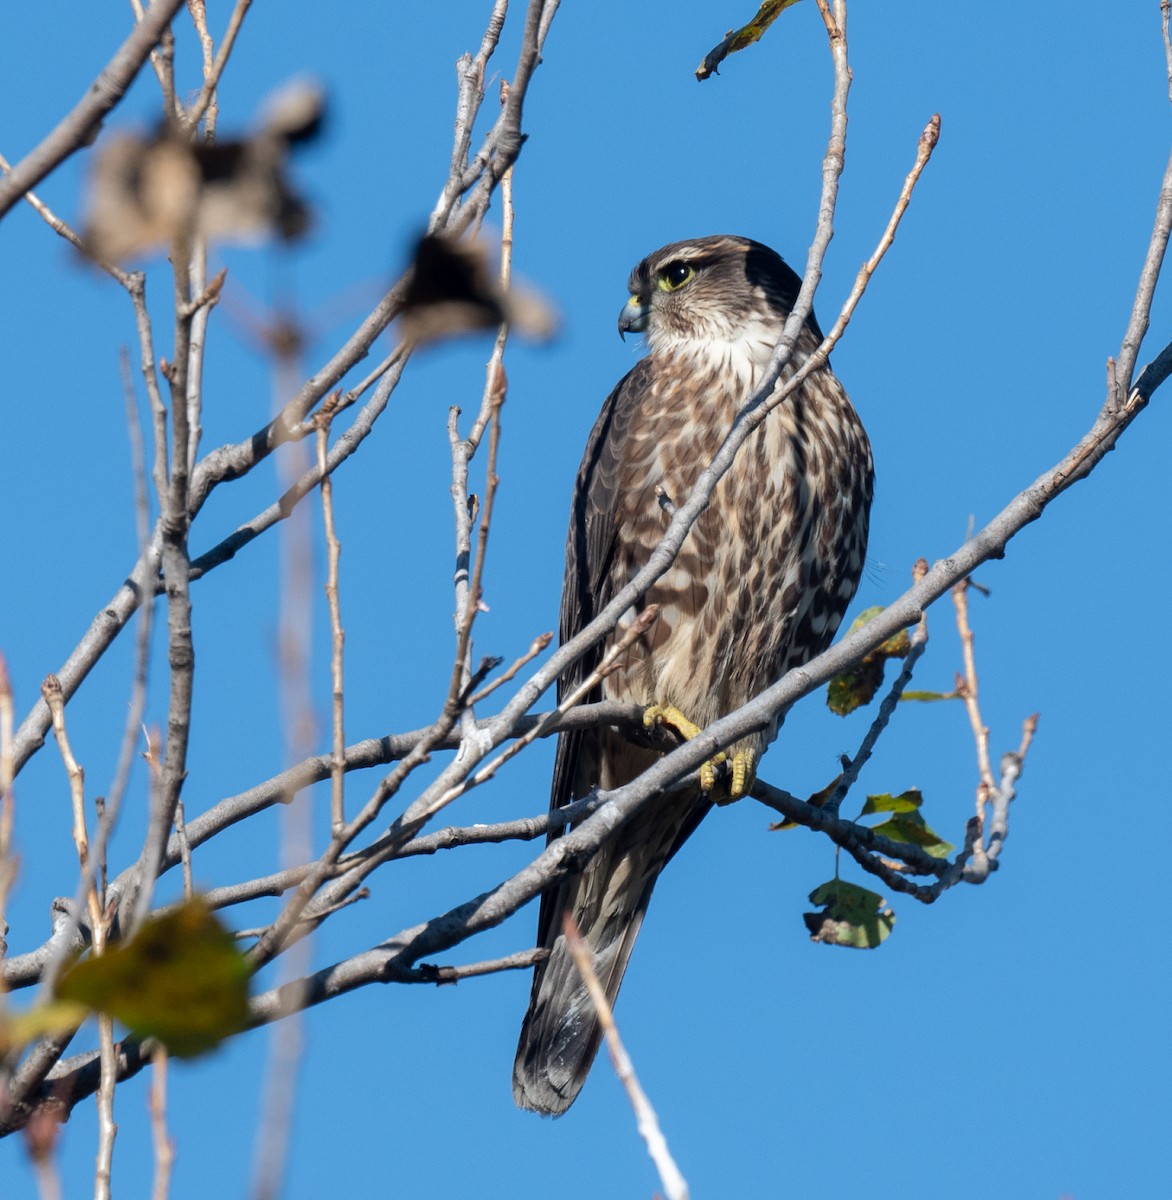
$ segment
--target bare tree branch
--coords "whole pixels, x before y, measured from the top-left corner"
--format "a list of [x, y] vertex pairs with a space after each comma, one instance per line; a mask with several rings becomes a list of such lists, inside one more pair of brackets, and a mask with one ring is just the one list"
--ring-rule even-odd
[[[190, 520], [194, 518], [217, 485], [242, 477], [292, 436], [306, 436], [299, 428], [307, 413], [367, 354], [377, 338], [401, 310], [406, 280], [395, 284], [342, 347], [302, 385], [274, 420], [247, 440], [212, 450], [191, 472], [189, 488]], [[508, 99], [471, 167], [460, 169], [460, 184], [451, 198], [442, 197], [430, 224], [432, 229], [456, 234], [482, 218], [503, 175], [518, 157], [522, 143], [520, 124], [525, 96], [557, 4], [555, 0], [531, 0], [525, 33]], [[94, 620], [85, 636], [58, 671], [67, 703], [135, 610], [147, 585], [153, 589], [163, 544], [161, 530], [157, 528], [150, 547], [132, 569], [127, 581]], [[290, 494], [216, 548], [215, 557], [199, 565], [203, 572], [228, 558], [279, 519], [319, 481], [313, 468]], [[14, 739], [14, 762], [17, 773], [41, 745], [48, 726], [48, 710], [39, 702], [22, 722]], [[379, 405], [368, 403], [366, 431], [356, 423], [351, 430], [360, 442], [386, 404], [386, 394]], [[344, 435], [329, 456], [335, 465], [354, 451]], [[469, 191], [477, 180], [481, 181], [453, 213], [455, 197]], [[501, 30], [494, 30], [495, 14], [485, 38], [494, 44]], [[468, 112], [468, 122], [473, 121], [480, 97], [474, 96], [475, 104]], [[168, 0], [176, 9], [180, 0]]]
[[4, 216], [25, 193], [36, 186], [69, 156], [92, 142], [105, 115], [119, 103], [182, 5], [184, 0], [157, 0], [90, 86], [85, 95], [44, 140], [0, 178], [0, 219]]

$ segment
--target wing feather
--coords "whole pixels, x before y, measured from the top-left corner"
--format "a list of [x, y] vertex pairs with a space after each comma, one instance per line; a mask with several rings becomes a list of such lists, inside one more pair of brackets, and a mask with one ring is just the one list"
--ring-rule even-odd
[[[568, 533], [560, 617], [560, 640], [563, 645], [589, 624], [617, 590], [612, 572], [618, 533], [616, 522], [621, 448], [629, 435], [631, 421], [651, 380], [650, 360], [644, 358], [621, 380], [607, 398], [591, 432], [576, 479]], [[559, 734], [551, 790], [550, 811], [585, 795], [598, 773], [583, 768], [583, 758], [597, 763], [599, 738], [595, 730]], [[568, 667], [558, 682], [559, 701], [574, 690], [595, 670], [606, 649], [601, 642]], [[542, 894], [538, 928], [538, 945], [546, 945], [552, 919], [560, 908], [556, 890]], [[602, 689], [594, 688], [586, 702], [598, 701]], [[549, 842], [559, 835], [551, 831]]]

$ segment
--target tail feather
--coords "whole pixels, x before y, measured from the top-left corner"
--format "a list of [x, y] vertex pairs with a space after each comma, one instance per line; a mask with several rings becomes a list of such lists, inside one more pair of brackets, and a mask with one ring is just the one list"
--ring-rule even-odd
[[[544, 963], [523, 1025], [514, 1068], [514, 1097], [518, 1106], [549, 1115], [561, 1115], [572, 1105], [582, 1087], [601, 1043], [602, 1031], [591, 999], [570, 952], [563, 933], [559, 933], [550, 947], [550, 956]], [[615, 930], [615, 921], [608, 922], [616, 936], [604, 945], [597, 945], [596, 929], [584, 934], [593, 958], [593, 965], [610, 1004], [615, 1002], [643, 914], [640, 910]]]
[[601, 1043], [602, 1033], [595, 1009], [567, 945], [562, 927], [563, 913], [571, 912], [593, 957], [594, 969], [610, 1004], [614, 1004], [657, 878], [671, 856], [708, 810], [708, 800], [676, 793], [661, 798], [620, 831], [615, 841], [601, 848], [583, 871], [567, 880], [543, 902], [550, 907], [541, 920], [549, 956], [536, 970], [530, 1005], [522, 1027], [514, 1068], [513, 1095], [518, 1106], [547, 1115], [561, 1115], [572, 1105], [583, 1085]]

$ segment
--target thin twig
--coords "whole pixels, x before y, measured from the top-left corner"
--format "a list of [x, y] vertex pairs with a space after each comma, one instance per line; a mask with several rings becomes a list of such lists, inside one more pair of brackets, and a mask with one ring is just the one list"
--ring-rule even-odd
[[[429, 231], [435, 232], [447, 218], [458, 195], [467, 169], [473, 127], [484, 97], [484, 83], [487, 63], [498, 45], [508, 8], [508, 0], [495, 0], [478, 53], [475, 57], [465, 54], [457, 61], [458, 87], [454, 142], [449, 175], [432, 215]], [[485, 156], [487, 145], [480, 153]]]
[[[214, 43], [207, 24], [206, 0], [187, 0], [187, 5], [200, 46], [202, 59], [202, 74], [205, 88], [213, 75], [215, 51]], [[206, 140], [214, 140], [218, 115], [218, 96], [213, 88], [207, 105], [204, 135]], [[192, 130], [199, 124], [197, 120], [191, 123]]]
[[[116, 822], [128, 784], [146, 706], [154, 607], [153, 601], [140, 606], [136, 642], [134, 675], [125, 725], [114, 777], [107, 794], [106, 815], [97, 830], [100, 843]], [[131, 371], [129, 352], [123, 347], [119, 356], [124, 390], [134, 486], [135, 528], [141, 552], [145, 552], [149, 536], [149, 503], [143, 440]]]
[[100, 1012], [97, 1017], [101, 1065], [100, 1082], [97, 1094], [97, 1106], [99, 1133], [98, 1150], [95, 1172], [94, 1200], [110, 1200], [113, 1150], [118, 1127], [114, 1120], [114, 1097], [117, 1080], [117, 1064], [113, 1031], [113, 1017]]
[[588, 992], [605, 1037], [615, 1071], [628, 1096], [636, 1117], [638, 1130], [646, 1145], [664, 1188], [668, 1200], [689, 1200], [688, 1186], [671, 1154], [654, 1109], [639, 1083], [632, 1063], [619, 1035], [608, 1000], [595, 972], [590, 951], [571, 913], [567, 911], [564, 916], [564, 932], [567, 945]]
[[393, 351], [358, 383], [341, 395], [337, 402], [335, 414], [353, 405], [367, 390], [381, 379], [392, 367], [405, 361], [410, 352], [410, 346], [404, 342], [399, 342]]
[[320, 487], [324, 527], [327, 547], [327, 579], [325, 587], [329, 611], [331, 632], [332, 732], [331, 807], [331, 829], [336, 837], [345, 825], [344, 798], [345, 754], [344, 701], [344, 645], [345, 635], [341, 620], [339, 588], [339, 564], [341, 549], [335, 525], [332, 497], [332, 476], [327, 470], [327, 453], [330, 427], [336, 408], [328, 400], [317, 416], [316, 458], [321, 480]]
[[528, 969], [548, 957], [548, 949], [535, 948], [490, 960], [457, 966], [422, 963], [410, 970], [396, 973], [392, 977], [396, 983], [429, 983], [437, 985], [454, 984], [460, 980], [508, 971]]
[[[845, 764], [841, 777], [824, 806], [830, 811], [837, 813], [864, 766], [871, 756], [879, 738], [889, 723], [913, 675], [915, 665], [926, 649], [928, 640], [927, 615], [925, 611], [911, 636], [909, 648], [900, 673], [882, 702], [876, 715], [856, 754]], [[927, 561], [921, 558], [915, 564], [912, 571], [913, 581], [918, 583], [926, 575], [928, 568]]]
[[[468, 438], [460, 440], [456, 424], [458, 410], [452, 409], [449, 421], [449, 434], [453, 460], [452, 496], [455, 509], [457, 551], [456, 600], [457, 642], [447, 701], [448, 706], [458, 706], [470, 690], [471, 635], [475, 618], [483, 606], [483, 573], [492, 513], [499, 480], [496, 469], [500, 434], [500, 413], [507, 394], [507, 380], [503, 364], [503, 357], [509, 334], [508, 324], [501, 324], [486, 371], [486, 381], [478, 417]], [[484, 501], [481, 511], [474, 564], [470, 583], [468, 579], [468, 563], [471, 556], [470, 527], [475, 520], [468, 493], [468, 467], [479, 446], [486, 422], [491, 428]], [[511, 276], [513, 236], [512, 167], [502, 175], [501, 186], [504, 229], [501, 248], [500, 281], [502, 292], [507, 290]], [[474, 718], [470, 705], [465, 704], [459, 716], [466, 733], [471, 729]], [[502, 106], [507, 102], [508, 86], [502, 80], [501, 91]]]
[[[174, 79], [174, 44], [173, 35], [168, 27], [160, 38], [159, 46], [151, 51], [150, 62], [163, 95], [163, 110], [169, 120], [175, 120], [178, 115]], [[137, 21], [142, 24], [147, 14], [142, 0], [130, 0], [131, 7]]]
[[[500, 430], [500, 410], [505, 400], [507, 384], [503, 366], [494, 352], [494, 358], [490, 363], [490, 377], [488, 386], [490, 422], [489, 458], [486, 476], [485, 500], [481, 506], [476, 549], [470, 582], [463, 583], [468, 573], [457, 566], [458, 616], [457, 644], [447, 703], [459, 706], [468, 686], [470, 669], [468, 661], [473, 623], [483, 604], [483, 576], [485, 557], [496, 491], [499, 484], [496, 468]], [[466, 490], [467, 462], [474, 450], [469, 441], [462, 441], [456, 438], [453, 444], [458, 462], [452, 492], [458, 507], [468, 511], [468, 502]], [[468, 551], [466, 543], [469, 523], [461, 522], [458, 563], [466, 563]], [[453, 418], [459, 411], [453, 410]]]
[[[54, 732], [69, 780], [73, 814], [73, 839], [76, 846], [88, 911], [94, 954], [99, 955], [104, 952], [107, 932], [103, 898], [99, 897], [100, 882], [94, 880], [94, 865], [91, 860], [84, 805], [84, 772], [72, 752], [65, 725], [64, 702], [59, 681], [51, 674], [42, 684], [42, 692], [51, 712]], [[101, 1069], [97, 1100], [98, 1130], [98, 1148], [95, 1172], [95, 1200], [109, 1200], [113, 1151], [117, 1128], [114, 1118], [114, 1090], [117, 1083], [112, 1018], [99, 1012], [98, 1023]]]
[[904, 183], [892, 214], [876, 249], [860, 269], [846, 301], [818, 353], [828, 354], [843, 334], [872, 276], [893, 242], [900, 223], [909, 204], [912, 193], [939, 139], [941, 119], [939, 114], [933, 114], [919, 139], [916, 160]]
[[975, 816], [970, 823], [971, 859], [964, 869], [963, 878], [970, 883], [983, 883], [998, 866], [1000, 854], [1008, 833], [1008, 811], [1015, 794], [1015, 786], [1037, 726], [1038, 714], [1024, 720], [1022, 741], [1018, 751], [1002, 755], [1000, 781], [994, 776], [989, 753], [989, 730], [984, 724], [979, 705], [979, 688], [975, 662], [974, 638], [968, 618], [967, 589], [970, 581], [963, 579], [952, 588], [965, 673], [957, 678], [956, 690], [963, 698], [975, 741], [979, 780], [976, 792]]
[[[24, 198], [52, 230], [69, 243], [80, 252], [86, 254], [92, 262], [129, 290], [131, 276], [115, 265], [94, 257], [90, 251], [86, 249], [80, 237], [67, 222], [62, 219], [31, 190], [26, 192]], [[7, 172], [12, 170], [11, 164], [0, 154], [0, 170]]]
[[168, 1131], [166, 1113], [168, 1065], [168, 1053], [164, 1046], [157, 1044], [151, 1055], [152, 1074], [148, 1097], [148, 1106], [151, 1124], [155, 1164], [155, 1172], [150, 1200], [167, 1200], [175, 1155], [174, 1142]]
[[[363, 888], [338, 903], [328, 915], [370, 898], [370, 892], [368, 888]], [[264, 935], [267, 926], [259, 927], [235, 930], [233, 934], [234, 938], [241, 941], [256, 939]], [[303, 919], [306, 924], [313, 923], [318, 923], [318, 917], [323, 914], [317, 914], [313, 919]], [[207, 892], [201, 898], [207, 903]], [[295, 868], [285, 874], [295, 873], [297, 869]], [[210, 903], [208, 907], [216, 907]], [[273, 893], [268, 894], [280, 894], [280, 892]]]
[[975, 664], [974, 639], [968, 617], [967, 587], [969, 582], [967, 578], [957, 583], [951, 590], [962, 649], [964, 675], [956, 678], [956, 692], [963, 700], [972, 730], [976, 746], [979, 781], [977, 793], [977, 815], [982, 821], [986, 803], [997, 789], [989, 757], [989, 730], [984, 724], [979, 705], [979, 687]]
[[552, 631], [536, 636], [527, 651], [522, 655], [501, 675], [492, 682], [469, 697], [467, 703], [471, 706], [480, 702], [497, 689], [514, 678], [521, 669], [546, 649], [553, 639]]
[[1161, 0], [1160, 6], [1161, 14], [1162, 38], [1165, 52], [1166, 68], [1170, 101], [1172, 101], [1172, 40], [1170, 40], [1170, 12], [1172, 12], [1172, 0]]
[[182, 796], [176, 800], [174, 819], [174, 830], [180, 846], [184, 897], [188, 900], [192, 899], [194, 895], [193, 873], [190, 846], [186, 833], [186, 825], [185, 812]]
[[617, 668], [631, 646], [645, 634], [659, 615], [659, 605], [651, 604], [638, 614], [621, 636], [609, 649], [598, 665], [579, 685], [563, 698], [547, 718], [511, 743], [504, 752], [441, 797], [439, 807], [445, 806], [467, 791], [486, 782], [495, 775], [505, 763], [538, 738], [547, 735], [555, 722], [595, 689], [602, 680]]
[[193, 130], [208, 113], [210, 130], [214, 134], [216, 91], [218, 84], [235, 44], [236, 39], [252, 0], [237, 0], [219, 49], [209, 72], [205, 63], [204, 82], [199, 95], [186, 115], [186, 124]]
[[[72, 810], [72, 836], [77, 852], [80, 868], [84, 874], [91, 870], [90, 851], [84, 804], [84, 771], [73, 755], [65, 726], [64, 707], [60, 683], [56, 676], [49, 674], [42, 685], [42, 693], [50, 709], [54, 732], [69, 781]], [[102, 922], [96, 894], [92, 886], [87, 889], [86, 901], [88, 906], [92, 932], [96, 933]]]
[[[165, 490], [159, 496], [162, 542], [160, 559], [167, 598], [170, 683], [167, 722], [158, 804], [151, 807], [146, 835], [139, 858], [140, 875], [129, 928], [137, 929], [146, 915], [187, 770], [195, 660], [190, 589], [189, 537], [191, 520], [189, 504], [190, 480], [191, 399], [188, 393], [192, 317], [183, 313], [192, 296], [191, 245], [188, 237], [175, 237], [170, 255], [174, 285], [174, 361], [162, 367], [170, 385], [171, 446], [170, 471]], [[160, 473], [156, 463], [156, 481]]]

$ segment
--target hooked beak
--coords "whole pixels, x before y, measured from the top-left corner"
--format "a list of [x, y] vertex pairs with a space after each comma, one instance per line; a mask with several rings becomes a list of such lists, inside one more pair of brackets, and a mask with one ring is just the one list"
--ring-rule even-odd
[[646, 330], [650, 313], [650, 305], [637, 295], [632, 295], [622, 309], [618, 321], [618, 329], [620, 336], [624, 341], [626, 332], [642, 333]]

